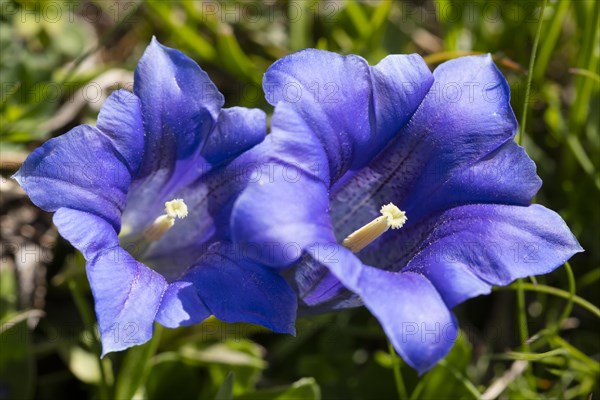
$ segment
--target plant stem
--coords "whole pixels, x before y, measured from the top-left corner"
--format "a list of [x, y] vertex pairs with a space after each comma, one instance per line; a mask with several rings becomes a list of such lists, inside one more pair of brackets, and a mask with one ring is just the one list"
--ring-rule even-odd
[[[523, 282], [522, 285], [523, 289], [527, 291], [537, 291], [537, 292], [550, 294], [568, 300], [571, 298], [571, 294], [564, 290], [541, 284], [535, 285], [528, 283]], [[600, 318], [600, 309], [590, 302], [580, 297], [575, 295], [572, 301], [590, 312], [596, 316], [596, 317]], [[497, 287], [493, 290], [515, 290], [516, 286], [511, 285], [511, 286], [501, 287]]]
[[[90, 310], [90, 307], [83, 294], [76, 280], [72, 278], [68, 280], [68, 285], [79, 313], [84, 323], [86, 331], [94, 326], [94, 317]], [[109, 386], [107, 382], [107, 376], [103, 361], [100, 357], [100, 348], [99, 343], [95, 342], [92, 349], [98, 353], [97, 361], [101, 377], [100, 381], [99, 394], [100, 399], [105, 400], [110, 399], [109, 390]], [[95, 334], [90, 336], [95, 337]]]
[[401, 375], [400, 366], [400, 359], [397, 354], [393, 346], [389, 340], [388, 343], [388, 348], [390, 356], [392, 360], [392, 364], [395, 382], [399, 399], [402, 400], [407, 400], [408, 396], [404, 382]]
[[541, 10], [538, 24], [531, 55], [528, 70], [527, 80], [523, 105], [521, 127], [518, 139], [518, 144], [521, 145], [524, 137], [526, 124], [527, 114], [527, 108], [530, 94], [530, 90], [533, 76], [533, 71], [542, 27], [545, 8], [546, 8], [547, 0], [544, 0]]

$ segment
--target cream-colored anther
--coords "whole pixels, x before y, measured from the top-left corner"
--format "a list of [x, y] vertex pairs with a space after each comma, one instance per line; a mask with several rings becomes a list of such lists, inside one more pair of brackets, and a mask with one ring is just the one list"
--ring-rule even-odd
[[158, 217], [154, 220], [153, 224], [144, 230], [144, 237], [149, 241], [157, 241], [170, 229], [174, 226], [175, 220], [176, 218], [183, 219], [188, 215], [188, 210], [185, 202], [181, 199], [175, 199], [165, 203], [165, 214]]
[[184, 219], [188, 214], [188, 210], [187, 206], [183, 200], [184, 199], [175, 199], [165, 203], [165, 211], [168, 216], [174, 219], [177, 218]]
[[352, 233], [343, 241], [343, 245], [354, 253], [358, 253], [367, 246], [378, 238], [389, 229], [399, 229], [404, 225], [407, 219], [404, 211], [402, 211], [392, 203], [382, 206], [380, 210], [381, 215]]

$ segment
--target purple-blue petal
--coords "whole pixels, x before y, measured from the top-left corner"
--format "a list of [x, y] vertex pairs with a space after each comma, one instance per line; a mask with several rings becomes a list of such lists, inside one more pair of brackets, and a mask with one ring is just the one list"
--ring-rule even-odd
[[248, 185], [234, 203], [231, 220], [233, 239], [238, 245], [256, 249], [255, 253], [256, 259], [267, 265], [283, 267], [295, 261], [301, 255], [303, 250], [319, 240], [332, 238], [332, 230], [328, 214], [328, 196], [329, 174], [327, 158], [318, 138], [292, 106], [286, 103], [278, 103], [272, 122], [272, 133], [259, 145], [249, 153], [255, 162], [256, 169], [249, 177]]
[[271, 132], [262, 144], [256, 148], [262, 163], [275, 163], [291, 167], [296, 167], [308, 175], [312, 175], [321, 180], [329, 187], [330, 181], [329, 164], [326, 152], [319, 137], [293, 105], [285, 102], [281, 102], [276, 106], [271, 122]]
[[[127, 192], [131, 181], [129, 165], [117, 148], [122, 144], [116, 144], [107, 136], [97, 128], [85, 125], [81, 125], [59, 137], [49, 140], [30, 154], [14, 177], [28, 194], [31, 200], [39, 207], [47, 211], [55, 211], [62, 207], [84, 211], [104, 218], [116, 231], [120, 229], [121, 214], [125, 206]], [[139, 132], [133, 131], [121, 131], [123, 135], [120, 143], [134, 143], [140, 139]]]
[[128, 253], [119, 247], [105, 249], [87, 264], [87, 273], [95, 302], [95, 307], [101, 339], [103, 356], [110, 352], [122, 350], [135, 345], [143, 344], [151, 338], [153, 333], [153, 325], [164, 293], [167, 288], [167, 283], [161, 275], [136, 260]]
[[257, 249], [253, 254], [257, 260], [264, 264], [278, 268], [286, 267], [301, 257], [303, 250], [320, 241], [333, 241], [333, 232], [328, 213], [329, 203], [327, 186], [318, 178], [293, 165], [267, 164], [262, 166], [258, 180], [248, 185], [235, 202], [231, 217], [233, 241], [246, 249]]
[[376, 216], [381, 205], [393, 202], [407, 213], [408, 224], [418, 224], [421, 219], [434, 212], [462, 204], [475, 203], [498, 203], [527, 205], [539, 188], [541, 182], [535, 173], [535, 166], [523, 150], [512, 141], [517, 126], [510, 106], [508, 86], [489, 56], [466, 57], [442, 64], [433, 72], [436, 80], [417, 112], [383, 151], [361, 170], [347, 172], [332, 189], [332, 219], [338, 235], [343, 237]]
[[169, 285], [165, 292], [160, 306], [156, 316], [156, 321], [165, 327], [174, 328], [182, 326], [189, 326], [199, 323], [211, 315], [210, 311], [202, 301], [199, 296], [197, 289], [191, 282], [175, 281]]
[[583, 250], [560, 216], [554, 212], [540, 205], [523, 206], [495, 205], [484, 205], [469, 205], [453, 208], [424, 222], [423, 225], [429, 226], [429, 232], [418, 247], [414, 249], [410, 261], [403, 267], [403, 271], [415, 271], [426, 275], [438, 289], [450, 308], [467, 299], [489, 291], [484, 285], [506, 285], [518, 278], [549, 273], [561, 265], [575, 254]]
[[334, 256], [324, 257], [321, 250], [312, 252], [313, 257], [320, 260], [346, 287], [359, 296], [364, 304], [380, 322], [388, 337], [405, 362], [421, 373], [430, 369], [449, 352], [458, 334], [458, 327], [454, 317], [432, 283], [423, 275], [413, 272], [396, 273], [382, 270], [362, 264], [355, 255], [343, 247], [340, 247]]
[[375, 145], [368, 150], [363, 148], [360, 153], [361, 162], [354, 161], [353, 169], [357, 169], [369, 163], [375, 155], [397, 135], [398, 131], [408, 123], [422, 102], [434, 82], [434, 78], [424, 60], [417, 54], [409, 55], [390, 55], [381, 60], [378, 64], [372, 67], [373, 91], [373, 102], [372, 111], [375, 116], [375, 123], [372, 134]]
[[312, 49], [307, 49], [278, 60], [268, 69], [264, 77], [263, 86], [268, 101], [274, 105], [280, 102], [292, 104], [319, 138], [329, 161], [329, 170], [334, 181], [351, 168], [360, 168], [389, 141], [416, 110], [432, 81], [431, 74], [422, 59], [416, 55], [387, 57], [379, 66], [370, 67], [364, 59], [355, 55], [341, 56], [330, 52]]
[[[444, 207], [456, 204], [461, 198], [452, 191], [466, 189], [465, 198], [472, 202], [498, 202], [527, 205], [541, 183], [535, 175], [535, 167], [523, 151], [512, 145], [505, 147], [498, 158], [495, 153], [516, 134], [517, 123], [510, 105], [510, 96], [508, 84], [493, 62], [490, 55], [459, 58], [442, 64], [434, 71], [435, 83], [425, 99], [422, 106], [399, 136], [399, 146], [406, 146], [412, 149], [408, 161], [411, 168], [422, 171], [400, 195], [404, 197], [404, 210], [414, 215], [413, 220]], [[506, 155], [515, 159], [512, 171], [507, 164]], [[503, 176], [491, 176], [496, 168], [503, 169]], [[456, 176], [463, 174], [459, 187], [455, 187]], [[485, 170], [468, 170], [477, 163]], [[477, 190], [469, 190], [469, 185], [478, 186]], [[497, 184], [485, 185], [486, 180]], [[469, 174], [475, 175], [475, 179], [470, 179]]]
[[194, 160], [199, 152], [201, 145], [215, 124], [224, 101], [223, 97], [205, 72], [191, 59], [179, 51], [161, 45], [154, 37], [139, 62], [135, 71], [134, 92], [140, 99], [144, 126], [146, 132], [145, 145], [145, 155], [139, 177], [145, 177], [160, 169], [174, 169], [177, 163]]
[[263, 110], [238, 107], [234, 107], [227, 109], [223, 109], [219, 115], [215, 128], [209, 135], [201, 151], [203, 157], [212, 164], [216, 164], [223, 161], [229, 160], [234, 157], [251, 148], [264, 140], [266, 132], [266, 115]]
[[256, 263], [247, 258], [244, 253], [235, 247], [224, 243], [217, 243], [209, 249], [181, 280], [192, 283], [202, 301], [215, 317], [226, 322], [244, 322], [258, 324], [279, 333], [288, 333], [295, 334], [295, 323], [297, 303], [295, 293], [283, 278], [275, 270]]
[[112, 93], [103, 104], [100, 110], [97, 121], [97, 128], [112, 140], [114, 147], [127, 163], [132, 176], [136, 175], [141, 164], [144, 148], [144, 130], [139, 98], [133, 94], [125, 90], [121, 89]]
[[95, 258], [97, 254], [101, 252], [105, 249], [110, 249], [119, 246], [118, 237], [113, 227], [103, 218], [93, 214], [83, 211], [75, 210], [63, 207], [57, 210], [53, 217], [53, 222], [57, 227], [61, 235], [83, 254], [84, 258], [89, 261]]

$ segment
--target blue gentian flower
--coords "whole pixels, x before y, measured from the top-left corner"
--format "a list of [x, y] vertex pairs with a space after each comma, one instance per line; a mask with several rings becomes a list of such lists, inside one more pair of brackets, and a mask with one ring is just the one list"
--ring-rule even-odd
[[224, 321], [256, 323], [278, 332], [293, 332], [296, 312], [296, 295], [277, 271], [242, 257], [232, 248], [229, 220], [233, 199], [249, 180], [246, 172], [256, 161], [245, 151], [263, 140], [266, 132], [266, 119], [263, 111], [236, 107], [223, 109], [223, 96], [196, 63], [177, 50], [165, 47], [153, 39], [136, 67], [133, 94], [125, 90], [116, 91], [103, 103], [96, 126], [80, 125], [61, 136], [50, 140], [31, 154], [15, 176], [35, 204], [44, 210], [55, 212], [54, 221], [61, 234], [85, 255], [86, 268], [94, 298], [104, 354], [146, 342], [152, 335], [154, 321], [168, 327], [196, 324], [212, 314]]
[[259, 181], [249, 184], [235, 202], [232, 213], [232, 235], [236, 244], [261, 248], [259, 263], [281, 269], [298, 292], [300, 312], [309, 313], [364, 305], [374, 314], [402, 358], [421, 373], [431, 368], [448, 353], [459, 331], [451, 309], [467, 299], [490, 292], [493, 285], [505, 285], [518, 278], [550, 272], [582, 249], [560, 216], [541, 205], [529, 205], [541, 184], [532, 161], [514, 139], [518, 127], [509, 102], [509, 87], [489, 55], [461, 58], [443, 63], [432, 73], [418, 55], [390, 55], [371, 68], [361, 56], [342, 56], [320, 50], [304, 50], [279, 60], [266, 71], [263, 85], [270, 103], [276, 106], [271, 125], [272, 134], [251, 151], [270, 165]]

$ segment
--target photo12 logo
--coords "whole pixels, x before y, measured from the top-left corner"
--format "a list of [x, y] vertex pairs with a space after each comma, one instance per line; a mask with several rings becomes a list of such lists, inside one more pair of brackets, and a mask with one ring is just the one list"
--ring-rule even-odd
[[3, 19], [10, 19], [22, 23], [44, 23], [75, 22], [78, 18], [91, 23], [102, 21], [122, 22], [133, 22], [134, 12], [142, 2], [128, 1], [107, 1], [101, 6], [93, 2], [63, 0], [65, 1], [41, 1], [16, 3], [8, 1], [4, 2], [0, 5], [0, 14]]

